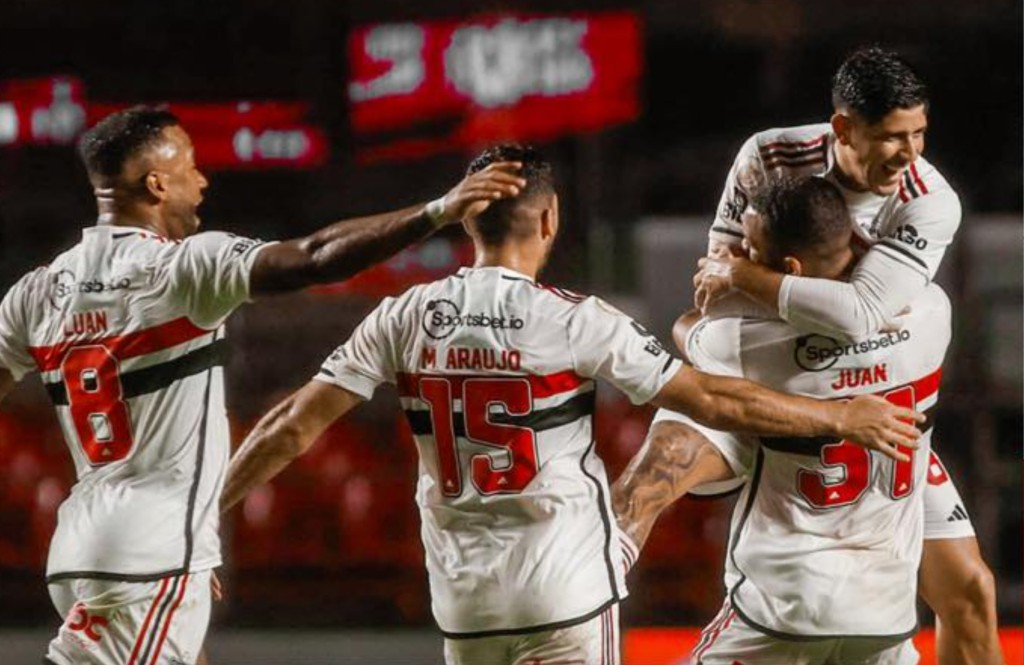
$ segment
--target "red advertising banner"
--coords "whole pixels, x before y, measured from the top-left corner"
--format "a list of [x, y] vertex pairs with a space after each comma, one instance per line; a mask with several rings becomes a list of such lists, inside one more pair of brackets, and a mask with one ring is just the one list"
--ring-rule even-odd
[[0, 82], [0, 146], [43, 145], [71, 144], [86, 126], [86, 108], [84, 86], [78, 78], [65, 76], [50, 77]]
[[[367, 159], [411, 156], [505, 139], [543, 140], [570, 133], [591, 131], [637, 118], [639, 111], [638, 91], [642, 68], [641, 24], [637, 15], [627, 12], [612, 13], [551, 15], [499, 15], [464, 21], [383, 24], [361, 27], [350, 34], [348, 48], [351, 76], [348, 88], [353, 131], [362, 138], [405, 130], [401, 138], [363, 152]], [[439, 137], [438, 126], [446, 127]]]
[[[168, 107], [179, 119], [192, 138], [200, 168], [215, 169], [308, 168], [322, 165], [327, 161], [329, 150], [326, 138], [320, 129], [305, 122], [309, 109], [308, 104], [295, 102], [267, 101], [242, 101], [223, 103], [169, 103]], [[89, 126], [93, 125], [108, 114], [121, 109], [124, 105], [93, 104], [89, 108]]]

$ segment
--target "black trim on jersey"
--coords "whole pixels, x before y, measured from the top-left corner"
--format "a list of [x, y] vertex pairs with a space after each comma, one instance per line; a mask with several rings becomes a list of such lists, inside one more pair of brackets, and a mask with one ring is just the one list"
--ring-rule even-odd
[[666, 362], [661, 371], [663, 375], [670, 367], [672, 363], [672, 362], [675, 358], [670, 354]]
[[92, 579], [108, 581], [133, 582], [152, 582], [182, 574], [187, 571], [181, 568], [156, 573], [136, 574], [126, 574], [101, 571], [70, 571], [46, 576], [47, 585], [68, 579]]
[[[165, 388], [177, 381], [203, 372], [217, 366], [224, 366], [227, 360], [228, 350], [227, 340], [222, 338], [207, 346], [195, 350], [175, 359], [145, 368], [127, 372], [121, 375], [122, 398], [130, 398], [155, 392]], [[43, 384], [54, 406], [66, 406], [69, 402], [64, 381]]]
[[196, 457], [196, 466], [192, 486], [190, 490], [184, 527], [186, 543], [184, 560], [182, 568], [185, 572], [189, 570], [192, 556], [194, 535], [192, 525], [196, 502], [204, 461], [208, 423], [209, 405], [213, 369], [208, 369], [203, 401], [203, 412], [200, 423], [199, 442]]
[[910, 638], [919, 631], [917, 624], [911, 632], [894, 635], [817, 635], [813, 636], [785, 633], [762, 626], [745, 614], [737, 601], [737, 592], [747, 578], [738, 565], [735, 558], [735, 551], [745, 525], [753, 506], [765, 460], [764, 450], [759, 448], [750, 485], [751, 489], [741, 518], [732, 536], [729, 556], [735, 569], [740, 575], [740, 580], [727, 592], [728, 600], [731, 607], [744, 623], [753, 629], [766, 635], [778, 639], [801, 642], [809, 642], [833, 639], [886, 639], [901, 640]]
[[524, 277], [518, 277], [506, 275], [502, 274], [500, 278], [511, 281], [519, 281], [526, 282], [532, 284], [536, 283], [534, 281]]
[[[838, 443], [842, 440], [837, 437], [759, 437], [764, 448], [776, 452], [812, 456], [816, 457], [820, 455], [821, 448], [826, 445]], [[918, 426], [922, 434], [927, 432], [934, 426], [934, 414], [937, 407], [933, 406], [922, 413], [926, 418], [925, 422]]]
[[907, 192], [908, 191], [912, 198], [917, 198], [921, 196], [921, 193], [918, 189], [911, 175], [909, 167], [904, 170], [904, 179]]
[[726, 227], [716, 226], [712, 226], [711, 231], [736, 237], [743, 239], [746, 236], [741, 232], [736, 231]]
[[889, 238], [885, 238], [876, 243], [883, 248], [887, 248], [895, 251], [911, 259], [920, 265], [927, 273], [928, 269], [928, 265], [924, 260], [917, 256], [908, 249], [900, 244], [899, 241]]
[[619, 595], [611, 553], [613, 532], [611, 519], [608, 513], [602, 486], [599, 480], [587, 471], [585, 461], [587, 457], [595, 448], [596, 440], [592, 439], [589, 446], [580, 459], [580, 468], [582, 473], [593, 482], [597, 490], [599, 511], [605, 532], [605, 549], [604, 554], [612, 597], [612, 602], [617, 602], [621, 600]]
[[619, 602], [617, 596], [603, 604], [595, 610], [578, 617], [562, 621], [516, 629], [503, 629], [475, 632], [449, 632], [439, 628], [439, 630], [444, 637], [450, 639], [472, 639], [497, 636], [503, 636], [520, 635], [565, 628], [584, 623], [598, 616]]
[[111, 235], [112, 239], [117, 240], [137, 235], [140, 232], [136, 231], [129, 232], [115, 233]]
[[318, 373], [321, 374], [325, 375], [331, 378], [336, 378], [336, 375], [331, 371], [323, 367], [321, 367]]
[[[509, 425], [527, 428], [537, 432], [555, 428], [574, 422], [584, 417], [592, 416], [596, 407], [596, 391], [589, 391], [572, 397], [562, 404], [545, 409], [540, 409], [524, 415], [516, 415], [489, 413], [488, 418], [490, 423], [498, 425]], [[433, 428], [429, 411], [413, 410], [404, 410], [414, 435], [433, 435]], [[463, 418], [453, 418], [454, 432], [457, 437], [466, 438], [465, 422]]]

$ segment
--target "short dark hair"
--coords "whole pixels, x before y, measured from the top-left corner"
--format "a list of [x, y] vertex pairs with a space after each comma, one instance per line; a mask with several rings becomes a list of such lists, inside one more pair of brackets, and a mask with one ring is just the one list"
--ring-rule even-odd
[[467, 168], [467, 175], [475, 173], [496, 162], [513, 161], [521, 163], [520, 176], [526, 180], [526, 185], [517, 196], [494, 201], [475, 221], [475, 226], [485, 244], [498, 245], [512, 233], [517, 210], [521, 203], [539, 195], [549, 195], [555, 192], [552, 166], [538, 150], [531, 146], [515, 144], [500, 144], [487, 149], [474, 159]]
[[777, 266], [784, 257], [797, 255], [833, 241], [841, 234], [849, 234], [852, 228], [852, 222], [844, 198], [837, 187], [822, 177], [810, 176], [801, 178], [789, 178], [770, 183], [758, 190], [752, 200], [753, 207], [761, 216], [764, 238], [768, 245], [765, 258], [768, 264]]
[[108, 115], [79, 139], [78, 150], [88, 173], [92, 177], [116, 177], [121, 174], [127, 160], [158, 140], [164, 127], [180, 125], [178, 118], [165, 108], [140, 105]]
[[894, 109], [907, 109], [928, 103], [928, 92], [925, 85], [911, 65], [897, 53], [877, 46], [871, 46], [858, 49], [848, 56], [833, 77], [832, 86], [832, 99], [835, 110], [852, 110], [871, 123], [877, 122]]

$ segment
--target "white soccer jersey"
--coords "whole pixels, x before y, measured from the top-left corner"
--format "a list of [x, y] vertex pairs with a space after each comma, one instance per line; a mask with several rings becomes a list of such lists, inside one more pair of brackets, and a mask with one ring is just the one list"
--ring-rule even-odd
[[857, 267], [849, 285], [786, 276], [779, 300], [779, 315], [802, 328], [857, 338], [873, 333], [914, 298], [935, 274], [961, 220], [961, 208], [958, 196], [938, 171], [921, 156], [904, 171], [897, 192], [887, 196], [852, 191], [842, 186], [834, 177], [834, 146], [836, 138], [829, 123], [763, 131], [745, 141], [729, 173], [714, 222], [709, 233], [710, 244], [738, 245], [744, 236], [739, 218], [760, 185], [787, 177], [824, 176], [839, 187], [853, 216], [855, 236], [871, 249]]
[[218, 501], [229, 453], [229, 433], [225, 407], [222, 370], [226, 349], [222, 324], [227, 315], [248, 298], [249, 272], [261, 243], [217, 232], [201, 233], [178, 243], [137, 228], [97, 226], [85, 229], [80, 243], [45, 266], [27, 274], [7, 293], [0, 307], [0, 363], [17, 378], [38, 370], [53, 403], [76, 468], [77, 481], [59, 510], [47, 567], [47, 581], [81, 577], [139, 582], [214, 567], [220, 564]]
[[[943, 358], [950, 339], [950, 304], [943, 290], [932, 284], [915, 302], [902, 330], [847, 345], [822, 335], [802, 333], [782, 321], [731, 318], [705, 319], [689, 334], [687, 352], [697, 367], [744, 377], [782, 391], [817, 397], [841, 398], [862, 394], [877, 394], [930, 415], [910, 463], [899, 463], [853, 444], [825, 438], [763, 438], [745, 442], [755, 452], [753, 466], [734, 513], [724, 577], [732, 606], [744, 622], [777, 637], [904, 636], [916, 630], [916, 584], [922, 544], [924, 496], [928, 481], [932, 415], [937, 399]], [[726, 454], [734, 468], [743, 456], [740, 437], [702, 430]]]
[[435, 618], [447, 638], [476, 637], [570, 625], [593, 618], [626, 595], [621, 556], [603, 463], [593, 449], [594, 378], [606, 379], [637, 403], [648, 402], [681, 367], [647, 331], [599, 299], [541, 286], [521, 274], [502, 268], [463, 269], [449, 278], [413, 288], [397, 298], [387, 298], [327, 360], [316, 379], [335, 384], [369, 399], [379, 383], [395, 382], [419, 449], [420, 471], [417, 494]]

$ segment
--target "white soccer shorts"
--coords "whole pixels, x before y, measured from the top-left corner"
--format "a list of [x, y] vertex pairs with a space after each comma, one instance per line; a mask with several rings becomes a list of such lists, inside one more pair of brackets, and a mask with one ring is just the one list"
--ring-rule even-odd
[[705, 628], [687, 663], [693, 665], [828, 665], [836, 664], [863, 665], [914, 665], [920, 661], [911, 640], [876, 639], [867, 637], [826, 639], [809, 641], [790, 641], [768, 636], [747, 625], [736, 613], [727, 601], [714, 621]]
[[599, 615], [585, 622], [571, 626], [547, 631], [464, 639], [444, 639], [445, 665], [620, 665], [619, 605], [614, 604]]
[[57, 665], [192, 665], [198, 658], [208, 626], [211, 606], [211, 570], [166, 578], [153, 582], [129, 582], [86, 579], [72, 579], [49, 584], [51, 599], [64, 620], [56, 637], [50, 643], [45, 662]]

